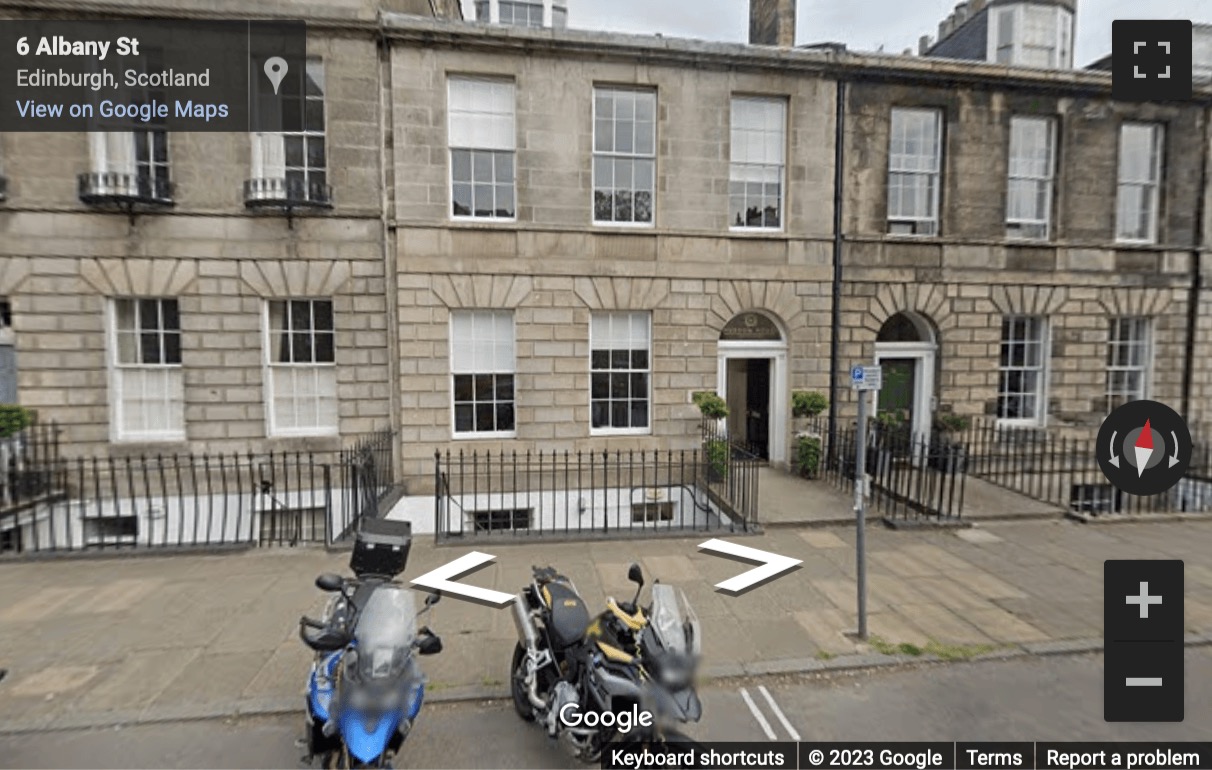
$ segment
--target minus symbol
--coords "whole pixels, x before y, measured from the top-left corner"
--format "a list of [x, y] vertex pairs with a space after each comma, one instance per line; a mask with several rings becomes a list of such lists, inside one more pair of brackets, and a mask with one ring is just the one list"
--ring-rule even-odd
[[1163, 679], [1160, 677], [1126, 677], [1126, 686], [1131, 687], [1159, 687], [1163, 686]]

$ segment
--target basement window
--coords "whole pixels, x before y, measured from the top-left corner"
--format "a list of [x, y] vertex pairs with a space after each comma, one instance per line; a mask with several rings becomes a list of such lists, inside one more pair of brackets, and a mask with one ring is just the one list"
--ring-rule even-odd
[[671, 521], [673, 517], [673, 502], [656, 502], [654, 503], [640, 503], [631, 505], [632, 521], [637, 523], [644, 522]]
[[518, 508], [514, 509], [497, 509], [474, 511], [472, 513], [474, 528], [475, 532], [512, 531], [530, 528], [533, 512], [533, 508]]
[[138, 517], [134, 515], [90, 517], [82, 520], [84, 542], [86, 546], [126, 545], [135, 545], [138, 533]]
[[299, 508], [286, 508], [262, 511], [260, 515], [260, 534], [262, 543], [293, 544], [303, 542], [325, 542], [325, 527], [326, 519], [324, 507], [303, 507]]

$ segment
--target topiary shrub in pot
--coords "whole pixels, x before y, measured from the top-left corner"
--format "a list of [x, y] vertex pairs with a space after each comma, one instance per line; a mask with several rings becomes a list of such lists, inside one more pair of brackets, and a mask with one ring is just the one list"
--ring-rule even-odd
[[[797, 432], [795, 442], [795, 454], [793, 460], [793, 471], [806, 478], [816, 478], [820, 465], [823, 441], [817, 426], [813, 425], [806, 431]], [[829, 400], [823, 393], [812, 391], [794, 391], [792, 395], [792, 416], [798, 419], [815, 419], [829, 407]]]
[[[717, 437], [714, 431], [709, 434], [705, 431], [704, 451], [708, 480], [712, 482], [721, 482], [727, 477], [730, 454], [730, 447], [726, 437]], [[720, 420], [727, 417], [729, 413], [726, 401], [716, 393], [709, 391], [701, 391], [693, 394], [693, 400], [705, 421], [710, 420]], [[705, 438], [710, 434], [712, 438]]]

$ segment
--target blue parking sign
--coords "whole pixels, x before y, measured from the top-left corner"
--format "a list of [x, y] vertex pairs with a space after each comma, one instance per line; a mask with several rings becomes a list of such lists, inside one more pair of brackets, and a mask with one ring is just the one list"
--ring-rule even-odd
[[851, 373], [852, 383], [860, 383], [864, 381], [865, 377], [865, 371], [863, 366], [853, 366]]

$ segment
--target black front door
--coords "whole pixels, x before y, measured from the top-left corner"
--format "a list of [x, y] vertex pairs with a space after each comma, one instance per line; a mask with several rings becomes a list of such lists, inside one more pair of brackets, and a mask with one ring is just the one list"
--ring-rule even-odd
[[763, 459], [769, 459], [770, 405], [770, 381], [771, 359], [747, 359], [747, 408], [746, 419], [748, 440], [752, 451]]

